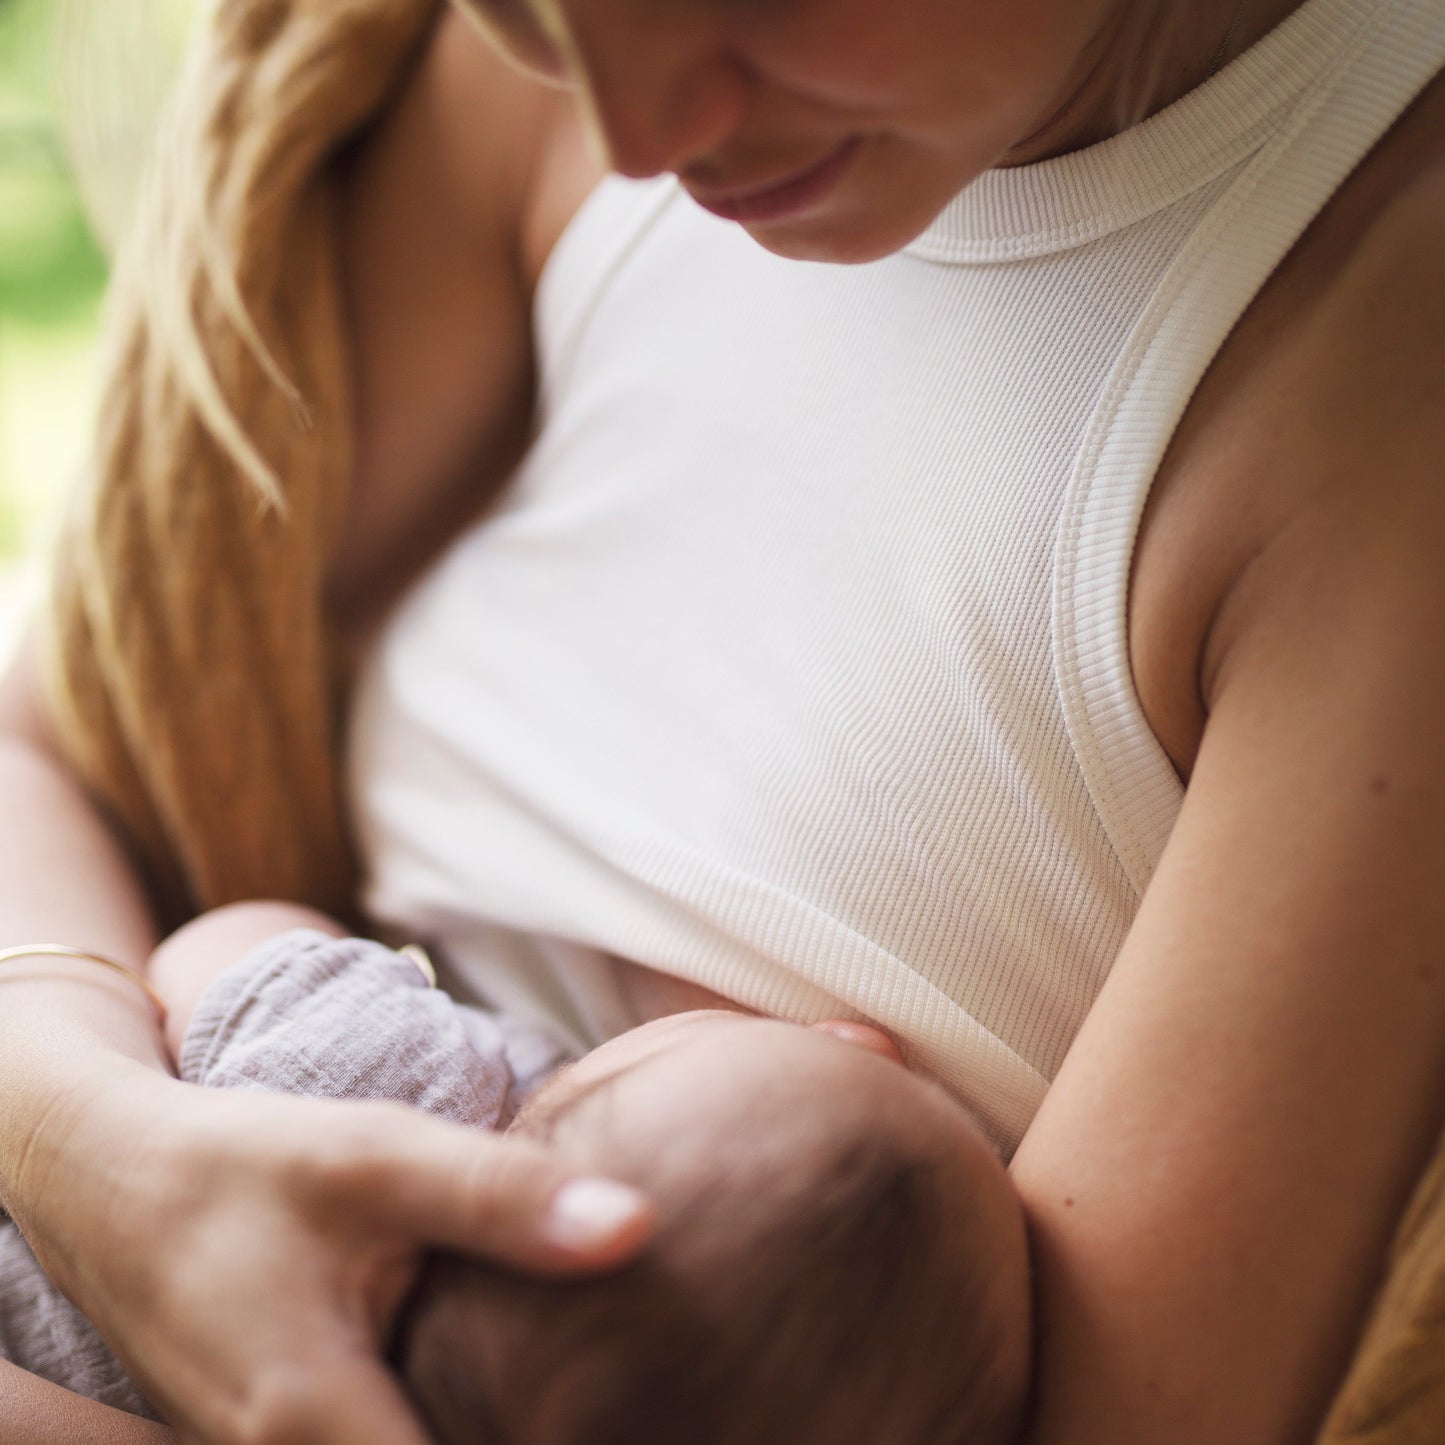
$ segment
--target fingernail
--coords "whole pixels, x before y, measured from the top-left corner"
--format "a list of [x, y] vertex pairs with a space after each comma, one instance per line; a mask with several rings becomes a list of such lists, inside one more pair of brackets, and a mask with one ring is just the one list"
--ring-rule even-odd
[[635, 1190], [607, 1179], [583, 1178], [565, 1184], [553, 1198], [546, 1221], [547, 1233], [554, 1242], [571, 1249], [588, 1249], [611, 1242], [626, 1226], [635, 1222], [648, 1208], [646, 1200]]

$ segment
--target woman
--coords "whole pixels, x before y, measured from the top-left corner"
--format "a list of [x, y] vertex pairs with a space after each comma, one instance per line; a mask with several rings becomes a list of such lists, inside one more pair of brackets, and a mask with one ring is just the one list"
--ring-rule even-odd
[[[195, 530], [253, 535], [264, 581], [143, 550], [195, 494], [149, 481], [103, 489], [87, 567], [139, 586], [150, 615], [62, 586], [61, 637], [125, 659], [115, 678], [61, 666], [52, 728], [23, 669], [8, 689], [6, 941], [64, 940], [136, 960], [152, 940], [142, 886], [57, 754], [100, 788], [172, 899], [298, 888], [325, 904], [344, 882], [330, 805], [307, 781], [325, 746], [322, 634], [308, 623], [319, 590], [351, 640], [537, 434], [513, 487], [410, 599], [369, 663], [355, 739], [372, 908], [431, 930], [497, 987], [584, 1030], [672, 1004], [612, 953], [803, 1019], [841, 1004], [896, 1031], [913, 1058], [971, 1099], [1007, 1148], [1034, 1233], [1040, 1326], [1034, 1442], [1233, 1442], [1307, 1439], [1341, 1378], [1397, 1221], [1442, 1122], [1445, 791], [1440, 365], [1441, 5], [1397, 0], [968, 3], [834, 0], [762, 10], [604, 0], [467, 6], [541, 85], [445, 21], [399, 101], [347, 158], [339, 204], [358, 443], [344, 519], [333, 483], [295, 490], [319, 440], [283, 423], [277, 382], [238, 396], [250, 348], [224, 283], [195, 292], [222, 389], [177, 394], [242, 468], [287, 485], [288, 521], [259, 520], [239, 489]], [[644, 1230], [636, 1203], [590, 1187], [594, 1227], [569, 1249], [545, 1229], [555, 1167], [505, 1141], [463, 1142], [366, 1110], [350, 1125], [294, 1101], [192, 1099], [163, 1077], [145, 1009], [82, 968], [6, 983], [2, 1196], [53, 1272], [116, 1341], [139, 1380], [188, 1432], [206, 1440], [415, 1440], [375, 1353], [421, 1244], [439, 1242], [539, 1268], [605, 1265]], [[326, 421], [336, 365], [292, 311], [325, 303], [325, 192], [298, 202], [282, 265], [259, 197], [290, 193], [324, 141], [298, 126], [269, 154], [242, 146], [205, 180], [244, 295], [269, 298], [260, 340]], [[401, 1], [330, 9], [378, 28], [336, 109], [361, 122], [419, 20]], [[116, 423], [105, 474], [150, 478], [209, 443]], [[229, 761], [244, 668], [302, 678], [257, 726], [255, 774]], [[236, 53], [264, 54], [304, 12], [236, 4], [221, 11]], [[215, 811], [264, 779], [273, 815], [215, 846]], [[217, 637], [253, 654], [201, 689], [199, 597]], [[215, 125], [296, 95], [258, 65]], [[599, 182], [589, 128], [623, 176], [675, 175], [703, 212], [667, 187]], [[199, 695], [185, 718], [146, 721], [189, 666]], [[169, 318], [151, 316], [123, 361], [144, 376]], [[231, 412], [290, 449], [257, 458]], [[321, 39], [287, 75], [323, 86]], [[479, 817], [458, 845], [450, 797]]]

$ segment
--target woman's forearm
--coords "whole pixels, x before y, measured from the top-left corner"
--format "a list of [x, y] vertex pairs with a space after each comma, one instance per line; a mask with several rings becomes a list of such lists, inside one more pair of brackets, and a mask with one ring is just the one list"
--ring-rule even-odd
[[[444, 1247], [550, 1275], [586, 1274], [613, 1267], [633, 1254], [648, 1234], [647, 1208], [599, 1219], [581, 1236], [562, 1195], [576, 1177], [541, 1145], [469, 1131], [380, 1101], [310, 1101], [255, 1092], [195, 1089], [169, 1076], [158, 1021], [144, 993], [107, 968], [38, 959], [0, 965], [0, 1203], [17, 1219], [46, 1272], [91, 1319], [143, 1391], [187, 1439], [304, 1439], [316, 1445], [422, 1445], [423, 1433], [378, 1353], [424, 1249]], [[0, 680], [0, 945], [59, 940], [138, 966], [156, 944], [143, 891], [124, 854], [48, 747], [33, 690], [14, 685]], [[9, 1428], [0, 1393], [0, 1437], [35, 1438]]]
[[58, 940], [93, 948], [137, 965], [155, 944], [155, 931], [145, 896], [132, 864], [77, 783], [60, 762], [29, 738], [0, 733], [0, 795], [6, 802], [0, 817], [0, 939], [6, 944]]
[[176, 1435], [164, 1426], [133, 1416], [73, 1393], [0, 1360], [0, 1439], [23, 1441], [28, 1445], [174, 1445]]
[[[143, 993], [120, 976], [93, 965], [39, 957], [0, 964], [0, 1205], [23, 1219], [31, 1202], [25, 1182], [52, 1146], [46, 1126], [111, 1070], [165, 1072], [165, 1057], [155, 1014]], [[0, 797], [6, 801], [0, 820], [0, 947], [55, 941], [93, 950], [137, 966], [155, 941], [143, 891], [124, 853], [61, 765], [23, 737], [0, 736]]]

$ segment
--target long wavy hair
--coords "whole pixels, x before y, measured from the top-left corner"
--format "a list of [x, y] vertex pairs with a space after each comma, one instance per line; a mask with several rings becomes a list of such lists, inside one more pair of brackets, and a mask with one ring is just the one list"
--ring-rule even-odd
[[343, 913], [351, 906], [356, 873], [338, 784], [338, 662], [324, 616], [322, 590], [351, 475], [350, 366], [341, 303], [335, 206], [337, 158], [387, 103], [439, 13], [443, 0], [218, 0], [195, 43], [111, 291], [102, 397], [88, 474], [63, 524], [42, 640], [47, 697], [68, 759], [140, 859], [163, 923], [238, 897], [292, 898]]

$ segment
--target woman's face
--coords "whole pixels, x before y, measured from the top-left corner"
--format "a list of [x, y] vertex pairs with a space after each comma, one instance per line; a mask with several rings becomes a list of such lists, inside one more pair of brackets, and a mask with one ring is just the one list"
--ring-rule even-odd
[[1036, 137], [1055, 130], [1065, 109], [1089, 84], [1130, 6], [1129, 0], [463, 0], [520, 61], [580, 87], [614, 168], [632, 177], [674, 172], [699, 204], [743, 226], [765, 248], [788, 257], [857, 262], [887, 255], [912, 240], [964, 185], [988, 167], [1023, 156]]

